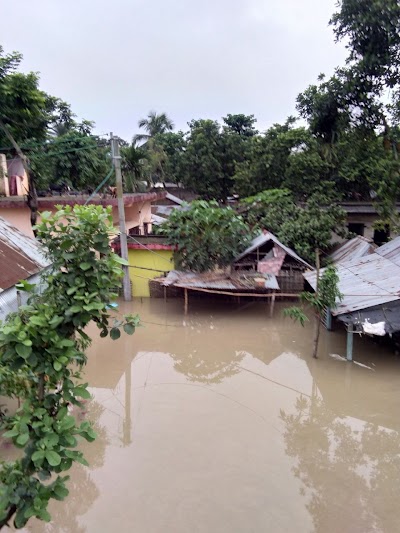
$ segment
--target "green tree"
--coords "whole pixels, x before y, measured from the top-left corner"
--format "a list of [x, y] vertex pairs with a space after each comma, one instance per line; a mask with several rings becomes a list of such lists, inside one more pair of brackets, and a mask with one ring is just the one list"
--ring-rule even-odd
[[[328, 266], [324, 271], [321, 277], [319, 277], [319, 267], [317, 270], [317, 285], [315, 293], [307, 292], [303, 292], [300, 296], [303, 302], [310, 306], [314, 314], [315, 322], [315, 330], [313, 342], [313, 349], [312, 354], [313, 358], [317, 358], [321, 324], [321, 320], [324, 310], [335, 307], [342, 297], [338, 287], [339, 278], [336, 270], [334, 266]], [[302, 308], [295, 306], [284, 310], [284, 315], [289, 317], [296, 321], [298, 321], [303, 325], [309, 319]]]
[[252, 137], [244, 160], [236, 165], [234, 180], [234, 189], [241, 197], [252, 196], [264, 190], [280, 188], [288, 188], [299, 198], [309, 195], [320, 182], [328, 178], [330, 170], [329, 164], [325, 161], [321, 155], [318, 142], [307, 128], [298, 128], [294, 127], [295, 120], [291, 117], [282, 125], [276, 124], [267, 131], [265, 135]]
[[167, 221], [159, 227], [158, 232], [166, 236], [167, 242], [177, 247], [177, 257], [180, 268], [200, 272], [211, 270], [217, 267], [221, 268], [230, 264], [237, 255], [245, 249], [251, 239], [251, 234], [242, 217], [237, 215], [231, 208], [221, 208], [216, 201], [207, 202], [203, 200], [193, 202], [183, 210], [174, 210]]
[[179, 183], [185, 179], [186, 169], [186, 152], [187, 144], [185, 134], [181, 131], [177, 132], [169, 132], [156, 135], [156, 139], [162, 148], [166, 156], [166, 159], [164, 167], [164, 176], [166, 182]]
[[145, 174], [146, 162], [148, 160], [149, 154], [145, 149], [138, 147], [134, 141], [130, 145], [121, 148], [121, 166], [124, 180], [124, 184], [126, 188], [133, 192], [138, 188], [138, 182], [146, 178]]
[[292, 247], [301, 255], [308, 260], [313, 262], [318, 267], [320, 254], [330, 249], [332, 234], [334, 232], [340, 235], [345, 235], [345, 230], [346, 212], [337, 204], [337, 198], [333, 189], [332, 184], [328, 182], [315, 191], [304, 203], [296, 205], [291, 214], [282, 224], [278, 233], [278, 237], [286, 244]]
[[217, 121], [207, 120], [194, 120], [189, 123], [190, 129], [187, 140], [186, 158], [186, 174], [184, 184], [206, 200], [225, 200], [230, 193], [230, 187], [224, 175], [222, 156], [223, 156], [223, 144], [220, 130], [220, 126]]
[[[92, 442], [96, 436], [90, 423], [85, 421], [78, 425], [74, 416], [68, 413], [68, 405], [81, 407], [80, 398], [90, 398], [86, 383], [80, 383], [81, 371], [86, 363], [85, 350], [92, 341], [84, 330], [92, 319], [99, 328], [101, 337], [119, 338], [121, 325], [127, 334], [133, 334], [139, 317], [127, 316], [124, 321], [112, 321], [106, 305], [116, 297], [115, 289], [120, 283], [122, 271], [119, 265], [122, 261], [109, 247], [109, 233], [112, 227], [111, 209], [105, 210], [99, 206], [76, 206], [73, 210], [68, 206], [53, 214], [44, 212], [38, 230], [38, 237], [42, 242], [52, 263], [51, 271], [45, 276], [46, 288], [42, 295], [34, 293], [27, 305], [21, 306], [18, 312], [9, 316], [0, 330], [0, 367], [7, 369], [12, 373], [25, 373], [27, 386], [15, 392], [24, 402], [14, 415], [3, 417], [1, 429], [7, 429], [2, 437], [11, 439], [22, 452], [21, 458], [9, 463], [2, 463], [0, 473], [0, 529], [14, 517], [14, 526], [21, 529], [32, 516], [45, 521], [51, 520], [47, 507], [50, 499], [63, 500], [68, 494], [66, 483], [69, 477], [63, 475], [75, 462], [87, 464], [82, 454], [77, 448], [79, 437]], [[2, 379], [0, 394], [9, 394], [13, 383]], [[31, 290], [35, 288], [24, 282], [19, 289]]]
[[292, 194], [289, 189], [268, 189], [257, 194], [251, 197], [246, 198], [241, 201], [239, 209], [245, 219], [252, 228], [265, 229], [275, 234], [279, 233], [282, 226], [289, 217], [290, 219], [297, 208]]
[[150, 111], [147, 117], [139, 120], [138, 124], [139, 128], [143, 129], [147, 132], [145, 133], [138, 134], [134, 136], [134, 141], [140, 142], [142, 141], [147, 142], [150, 138], [154, 138], [157, 134], [163, 134], [173, 130], [174, 124], [171, 120], [166, 113], [162, 113], [158, 114], [154, 111]]
[[256, 122], [254, 115], [235, 114], [235, 115], [229, 114], [223, 118], [224, 125], [224, 129], [228, 132], [236, 134], [243, 137], [252, 137], [258, 133], [254, 126]]

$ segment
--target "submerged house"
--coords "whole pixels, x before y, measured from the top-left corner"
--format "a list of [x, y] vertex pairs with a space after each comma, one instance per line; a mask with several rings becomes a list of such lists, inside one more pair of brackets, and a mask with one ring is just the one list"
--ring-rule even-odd
[[[353, 338], [353, 333], [363, 333], [371, 335], [383, 336], [387, 334], [392, 335], [400, 332], [400, 236], [376, 249], [371, 253], [367, 253], [361, 257], [348, 255], [348, 259], [336, 263], [337, 271], [339, 278], [338, 288], [342, 294], [342, 299], [330, 313], [339, 321], [345, 324], [348, 332], [347, 359], [352, 360]], [[315, 291], [316, 285], [316, 271], [304, 273], [304, 277]]]
[[30, 238], [0, 217], [0, 262], [1, 266], [0, 273], [0, 320], [4, 320], [9, 313], [17, 311], [19, 304], [26, 303], [27, 297], [27, 293], [18, 293], [16, 285], [20, 280], [26, 280], [33, 284], [39, 284], [42, 271], [49, 267], [50, 263], [43, 253], [39, 243], [35, 240]]
[[300, 257], [296, 252], [279, 241], [277, 237], [270, 232], [264, 230], [263, 234], [255, 238], [247, 249], [241, 254], [236, 259], [233, 266], [234, 270], [245, 271], [253, 271], [263, 274], [270, 274], [276, 276], [281, 292], [297, 294], [303, 290], [304, 284], [303, 273], [307, 270], [313, 269], [313, 267]]
[[193, 292], [237, 297], [264, 298], [270, 299], [272, 313], [276, 296], [291, 297], [300, 293], [304, 287], [303, 273], [312, 267], [292, 250], [284, 245], [272, 233], [267, 232], [255, 238], [247, 249], [235, 259], [230, 269], [212, 271], [203, 273], [171, 271], [166, 276], [152, 280], [152, 294], [162, 296], [162, 291], [155, 290], [156, 285], [164, 288], [164, 298], [167, 294], [167, 289], [174, 288], [176, 294], [183, 291], [186, 311], [189, 292]]

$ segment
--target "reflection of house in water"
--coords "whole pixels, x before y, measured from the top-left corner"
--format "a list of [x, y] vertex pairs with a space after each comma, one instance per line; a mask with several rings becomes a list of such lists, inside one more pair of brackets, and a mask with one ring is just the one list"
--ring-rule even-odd
[[363, 368], [331, 360], [316, 365], [314, 360], [307, 363], [318, 393], [311, 396], [298, 395], [294, 410], [281, 410], [281, 419], [284, 424], [285, 452], [296, 461], [292, 472], [301, 482], [300, 492], [307, 498], [306, 506], [313, 519], [315, 530], [319, 532], [330, 531], [398, 531], [398, 508], [393, 506], [392, 494], [397, 494], [400, 489], [399, 471], [400, 467], [399, 420], [400, 398], [394, 392], [397, 388], [397, 361], [384, 361], [377, 365], [376, 372]]

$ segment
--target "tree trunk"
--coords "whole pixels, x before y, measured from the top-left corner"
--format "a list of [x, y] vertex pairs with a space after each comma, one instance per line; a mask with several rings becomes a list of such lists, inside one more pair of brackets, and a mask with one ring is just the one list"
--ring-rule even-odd
[[[37, 211], [38, 209], [37, 194], [35, 186], [34, 181], [29, 171], [29, 167], [27, 159], [20, 147], [2, 120], [0, 118], [0, 128], [2, 129], [14, 148], [17, 154], [20, 158], [27, 176], [29, 187], [29, 191], [27, 191], [27, 204], [31, 212], [30, 220], [32, 228], [36, 225], [37, 221]], [[33, 230], [35, 236], [36, 238], [36, 232], [37, 231]]]
[[[315, 312], [315, 331], [313, 345], [313, 358], [317, 358], [318, 348], [320, 333], [320, 325], [321, 321], [319, 312]], [[320, 252], [319, 248], [315, 248], [316, 262], [316, 272], [317, 276], [316, 287], [316, 295], [318, 296], [319, 287], [320, 269]]]
[[317, 358], [320, 333], [321, 319], [320, 315], [319, 313], [315, 313], [315, 329], [313, 345], [313, 358]]

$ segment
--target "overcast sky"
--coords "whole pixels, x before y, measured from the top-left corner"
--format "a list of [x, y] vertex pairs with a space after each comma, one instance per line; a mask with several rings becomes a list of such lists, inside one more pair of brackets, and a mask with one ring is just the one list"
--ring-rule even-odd
[[335, 9], [335, 0], [111, 0], [14, 0], [0, 3], [2, 20], [0, 41], [6, 52], [17, 50], [24, 54], [23, 69], [40, 72], [42, 89], [69, 102], [77, 116], [95, 121], [97, 133], [113, 132], [128, 140], [137, 132], [137, 121], [151, 110], [164, 111], [174, 120], [177, 129], [187, 129], [187, 122], [194, 118], [219, 119], [229, 113], [254, 114], [258, 120], [258, 128], [262, 130], [294, 113], [296, 96], [317, 79], [319, 73], [331, 74], [335, 66], [344, 63], [345, 55], [344, 47], [335, 43], [328, 22]]

